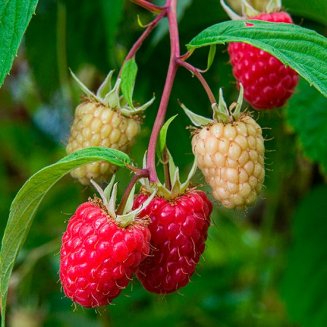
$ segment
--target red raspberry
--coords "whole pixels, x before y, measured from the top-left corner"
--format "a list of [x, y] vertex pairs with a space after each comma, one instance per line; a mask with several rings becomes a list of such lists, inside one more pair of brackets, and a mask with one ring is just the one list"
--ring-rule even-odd
[[150, 232], [143, 220], [136, 220], [127, 227], [120, 227], [117, 223], [106, 211], [99, 201], [87, 202], [81, 204], [69, 221], [67, 228], [63, 236], [60, 254], [60, 277], [65, 295], [84, 307], [96, 307], [109, 304], [128, 284], [140, 263], [149, 253]]
[[[285, 65], [273, 56], [264, 51], [245, 43], [229, 43], [228, 50], [233, 68], [233, 73], [238, 83], [243, 84], [244, 90], [244, 98], [256, 109], [270, 109], [283, 106], [293, 93], [298, 81], [298, 76], [295, 71]], [[272, 22], [293, 23], [291, 17], [285, 12], [275, 12], [271, 13], [263, 13], [250, 19], [262, 20]]]
[[[150, 217], [151, 221], [149, 227], [151, 234], [151, 245], [153, 249], [150, 254], [141, 264], [137, 273], [138, 278], [146, 289], [151, 292], [163, 294], [174, 292], [188, 283], [205, 248], [205, 243], [207, 236], [207, 232], [210, 222], [210, 216], [212, 209], [212, 204], [206, 196], [204, 192], [197, 190], [191, 190], [170, 201], [162, 197], [156, 196], [146, 208], [141, 212], [140, 217]], [[149, 196], [145, 194], [140, 194], [135, 198], [134, 207], [137, 207], [145, 201]]]

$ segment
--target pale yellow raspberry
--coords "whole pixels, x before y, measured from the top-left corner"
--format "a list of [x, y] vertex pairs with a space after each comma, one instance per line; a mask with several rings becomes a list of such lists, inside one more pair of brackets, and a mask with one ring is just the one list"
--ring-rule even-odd
[[[130, 98], [128, 102], [120, 92], [121, 78], [117, 78], [114, 86], [112, 87], [111, 82], [113, 71], [111, 71], [95, 93], [91, 92], [72, 72], [72, 75], [80, 87], [88, 98], [76, 108], [73, 123], [71, 127], [71, 132], [66, 149], [68, 154], [87, 147], [101, 146], [118, 150], [124, 152], [128, 152], [135, 139], [136, 135], [140, 132], [140, 117], [143, 113], [154, 101], [154, 97], [143, 105], [135, 107]], [[71, 172], [71, 175], [85, 185], [89, 184], [91, 179], [99, 183], [106, 182], [115, 171], [117, 167], [107, 162], [100, 161], [87, 164], [77, 168]]]
[[[93, 146], [102, 146], [117, 149], [124, 152], [128, 152], [136, 136], [140, 130], [140, 122], [137, 116], [127, 117], [120, 113], [98, 102], [87, 101], [82, 103], [76, 108], [74, 120], [71, 129], [71, 134], [66, 148], [67, 154], [83, 148]], [[93, 163], [84, 165], [72, 171], [71, 175], [85, 185], [89, 184], [91, 178], [99, 183], [106, 182], [114, 172], [117, 167], [106, 162], [99, 161]]]
[[192, 139], [192, 144], [193, 152], [196, 158], [198, 166], [204, 175], [207, 183], [211, 186], [214, 197], [223, 204], [226, 208], [242, 208], [247, 206], [255, 201], [262, 188], [265, 174], [264, 165], [264, 141], [261, 128], [249, 115], [241, 115], [237, 121], [227, 123], [219, 122], [214, 122], [196, 131]]

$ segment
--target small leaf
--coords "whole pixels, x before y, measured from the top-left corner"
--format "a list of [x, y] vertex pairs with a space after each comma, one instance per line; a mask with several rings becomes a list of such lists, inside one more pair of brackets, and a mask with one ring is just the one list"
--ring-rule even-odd
[[327, 100], [313, 88], [309, 86], [306, 82], [302, 80], [299, 85], [294, 95], [290, 100], [287, 107], [286, 114], [287, 120], [293, 129], [297, 134], [302, 148], [305, 155], [309, 157], [312, 161], [318, 162], [326, 174], [327, 172], [327, 128], [326, 130], [327, 122]]
[[131, 161], [128, 155], [115, 149], [100, 147], [90, 147], [75, 152], [67, 156], [55, 163], [42, 169], [33, 175], [22, 187], [17, 194], [11, 205], [9, 217], [2, 241], [0, 256], [0, 288], [2, 304], [2, 326], [5, 327], [5, 320], [6, 300], [10, 276], [14, 265], [15, 260], [26, 238], [37, 210], [42, 200], [46, 194], [57, 181], [73, 169], [85, 164], [95, 161], [102, 160], [118, 166], [123, 166]]
[[134, 88], [137, 72], [137, 65], [134, 57], [129, 60], [125, 62], [122, 70], [121, 79], [121, 89], [124, 96], [128, 104], [133, 108], [133, 101], [132, 97], [133, 97]]
[[0, 86], [2, 85], [5, 78], [11, 68], [23, 36], [31, 18], [35, 11], [38, 0], [8, 0], [6, 1], [1, 1], [0, 6], [0, 20], [1, 24], [0, 33]]
[[[220, 23], [212, 26], [199, 33], [188, 45], [188, 49], [192, 49], [217, 44], [224, 44], [227, 42], [242, 42], [250, 44], [267, 52], [278, 58], [282, 62], [286, 65], [291, 67], [295, 70], [312, 85], [320, 91], [323, 95], [327, 97], [327, 72], [326, 57], [327, 39], [316, 32], [293, 24], [277, 23], [279, 24], [255, 20], [249, 20], [247, 21], [229, 21]], [[251, 22], [251, 26], [246, 25]]]
[[214, 45], [215, 46], [210, 46], [210, 48], [208, 56], [207, 66], [206, 70], [207, 72], [210, 68], [214, 60], [216, 52], [216, 46]]
[[171, 123], [177, 116], [177, 114], [168, 119], [162, 127], [160, 131], [159, 138], [159, 140], [157, 148], [157, 155], [160, 161], [161, 160], [162, 160], [163, 153], [165, 148], [166, 148], [166, 144], [167, 132], [169, 127]]

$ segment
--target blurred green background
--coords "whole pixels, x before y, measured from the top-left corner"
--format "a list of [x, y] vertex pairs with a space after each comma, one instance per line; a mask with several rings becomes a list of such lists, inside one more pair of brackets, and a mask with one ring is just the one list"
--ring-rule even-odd
[[[263, 128], [266, 144], [266, 179], [263, 194], [254, 206], [245, 211], [224, 210], [216, 201], [206, 250], [191, 283], [177, 294], [158, 296], [147, 293], [136, 280], [103, 314], [73, 306], [64, 296], [58, 281], [60, 239], [69, 218], [79, 204], [95, 191], [81, 186], [69, 176], [57, 184], [43, 201], [23, 249], [19, 255], [10, 286], [8, 305], [8, 321], [10, 327], [55, 326], [62, 327], [129, 326], [268, 326], [296, 326], [323, 327], [327, 325], [327, 100], [302, 80], [294, 96], [284, 109], [264, 113], [252, 112]], [[105, 0], [90, 1], [60, 0], [41, 0], [26, 33], [12, 70], [0, 92], [0, 215], [0, 236], [4, 230], [11, 201], [24, 182], [39, 169], [56, 161], [65, 155], [65, 145], [73, 112], [81, 96], [69, 73], [69, 67], [94, 91], [111, 68], [118, 70], [125, 55], [142, 30], [137, 21], [137, 14], [144, 25], [149, 22], [153, 16], [127, 1]], [[162, 91], [169, 58], [169, 42], [167, 36], [167, 25], [163, 22], [145, 43], [136, 58], [139, 68], [134, 98], [142, 103], [156, 93], [156, 102], [147, 111], [142, 133], [132, 151], [131, 158], [141, 164]], [[178, 99], [192, 110], [204, 115], [210, 115], [210, 105], [198, 81], [181, 68], [178, 73], [171, 98], [167, 117], [180, 113], [169, 129], [168, 144], [185, 177], [193, 159], [190, 143], [189, 122], [178, 105]], [[182, 47], [203, 29], [220, 21], [228, 19], [217, 0], [179, 0], [180, 35]], [[292, 15], [296, 23], [325, 35], [327, 31], [327, 0], [284, 0], [283, 5]], [[237, 94], [225, 47], [218, 47], [214, 64], [205, 76], [215, 93], [223, 86], [227, 102], [235, 101]], [[189, 61], [196, 66], [205, 68], [207, 49], [200, 49]], [[129, 172], [123, 169], [118, 173], [121, 193], [131, 177]], [[199, 171], [194, 181], [203, 186], [204, 181]]]

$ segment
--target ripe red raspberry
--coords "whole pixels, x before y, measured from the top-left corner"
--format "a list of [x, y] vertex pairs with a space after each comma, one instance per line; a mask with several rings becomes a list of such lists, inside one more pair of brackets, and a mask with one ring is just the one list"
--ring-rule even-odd
[[[283, 106], [293, 93], [298, 81], [298, 75], [294, 70], [286, 66], [276, 58], [268, 53], [262, 50], [245, 43], [230, 43], [228, 49], [233, 69], [233, 73], [237, 81], [243, 85], [244, 89], [244, 98], [256, 109], [270, 109]], [[293, 23], [291, 17], [285, 12], [275, 12], [271, 13], [265, 13], [249, 18], [254, 19], [272, 22]]]
[[[212, 209], [212, 204], [206, 196], [204, 192], [197, 190], [190, 190], [172, 200], [168, 200], [162, 197], [156, 196], [145, 209], [141, 212], [140, 216], [147, 217], [149, 216], [151, 221], [149, 227], [151, 234], [151, 243], [152, 249], [150, 255], [141, 264], [137, 272], [137, 277], [148, 291], [161, 294], [171, 293], [187, 285], [205, 248], [205, 243], [207, 236], [207, 232], [210, 222], [210, 216]], [[148, 198], [148, 194], [140, 194], [135, 198], [134, 205], [136, 208]]]
[[149, 253], [149, 246], [150, 234], [144, 220], [136, 220], [126, 227], [121, 227], [108, 213], [102, 202], [98, 199], [81, 204], [69, 221], [67, 228], [63, 236], [60, 254], [60, 277], [64, 293], [75, 302], [85, 307], [96, 307], [109, 304], [128, 284], [140, 263]]

